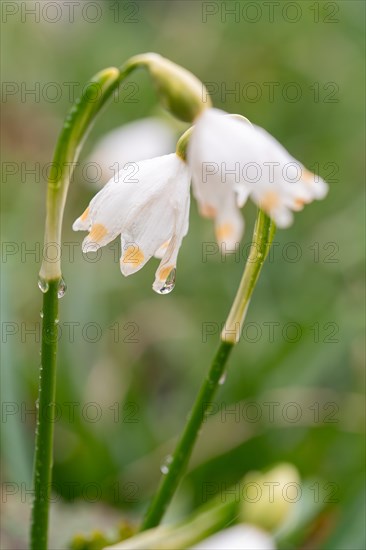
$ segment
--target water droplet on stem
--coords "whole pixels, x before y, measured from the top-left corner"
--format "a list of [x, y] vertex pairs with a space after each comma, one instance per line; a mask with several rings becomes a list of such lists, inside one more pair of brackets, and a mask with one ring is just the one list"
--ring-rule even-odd
[[168, 455], [165, 459], [163, 463], [160, 468], [160, 470], [163, 475], [167, 475], [169, 472], [171, 462], [172, 464], [173, 459], [172, 455]]
[[62, 277], [61, 278], [59, 282], [57, 292], [58, 298], [62, 298], [65, 294], [67, 289], [67, 287], [66, 283]]
[[42, 293], [46, 293], [48, 291], [49, 287], [49, 283], [44, 279], [40, 276], [39, 275], [38, 282], [38, 286]]

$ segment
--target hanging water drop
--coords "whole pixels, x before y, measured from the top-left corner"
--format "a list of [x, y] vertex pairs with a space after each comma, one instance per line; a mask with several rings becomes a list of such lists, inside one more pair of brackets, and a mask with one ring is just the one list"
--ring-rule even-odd
[[44, 316], [44, 315], [43, 311], [40, 311], [40, 316], [42, 320]]
[[40, 276], [39, 275], [38, 282], [38, 286], [42, 293], [46, 293], [48, 291], [49, 287], [49, 283], [44, 279]]
[[57, 292], [58, 298], [62, 298], [65, 294], [67, 289], [67, 286], [62, 276], [59, 282]]
[[164, 285], [160, 288], [154, 288], [155, 291], [159, 294], [167, 294], [171, 292], [174, 289], [176, 280], [176, 270], [177, 269], [173, 268], [166, 279]]
[[160, 468], [160, 470], [163, 475], [167, 475], [169, 472], [171, 462], [172, 464], [173, 458], [171, 455], [168, 455], [165, 459], [163, 463]]
[[227, 374], [225, 371], [220, 378], [218, 383], [220, 384], [218, 385], [224, 385], [226, 380]]

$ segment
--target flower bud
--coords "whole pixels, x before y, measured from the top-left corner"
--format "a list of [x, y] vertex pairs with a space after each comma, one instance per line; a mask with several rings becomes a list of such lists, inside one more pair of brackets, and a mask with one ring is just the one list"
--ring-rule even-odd
[[282, 525], [287, 518], [294, 505], [301, 497], [301, 488], [299, 474], [294, 466], [283, 462], [264, 474], [259, 472], [253, 472], [244, 478], [244, 483], [246, 488], [246, 492], [243, 504], [241, 508], [241, 521], [245, 523], [254, 524], [269, 531], [273, 531]]
[[206, 108], [211, 107], [211, 103], [206, 89], [202, 82], [190, 72], [156, 53], [148, 53], [135, 56], [129, 60], [129, 66], [145, 66], [149, 71], [152, 77], [163, 106], [175, 116], [180, 119], [186, 122], [191, 122]]

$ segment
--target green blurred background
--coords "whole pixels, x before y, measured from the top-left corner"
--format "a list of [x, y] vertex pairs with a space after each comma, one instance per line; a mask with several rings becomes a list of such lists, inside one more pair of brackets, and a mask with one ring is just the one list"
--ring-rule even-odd
[[[364, 455], [363, 294], [363, 207], [361, 182], [363, 171], [363, 55], [364, 3], [359, 1], [317, 2], [136, 1], [132, 2], [76, 2], [73, 23], [66, 2], [57, 2], [63, 15], [59, 21], [52, 2], [40, 2], [39, 20], [27, 12], [38, 3], [3, 2], [2, 64], [3, 184], [2, 369], [3, 422], [2, 426], [3, 548], [23, 549], [29, 511], [39, 356], [40, 293], [37, 284], [45, 211], [46, 179], [25, 171], [42, 168], [51, 161], [58, 132], [71, 105], [68, 93], [72, 82], [78, 94], [91, 75], [106, 66], [120, 65], [130, 55], [155, 50], [192, 71], [213, 90], [215, 106], [244, 115], [276, 136], [295, 157], [329, 181], [331, 191], [325, 201], [314, 203], [301, 212], [290, 229], [276, 232], [274, 253], [266, 265], [252, 301], [242, 339], [232, 355], [225, 384], [220, 389], [199, 440], [187, 474], [175, 498], [167, 519], [181, 518], [207, 499], [207, 487], [217, 494], [251, 470], [266, 468], [279, 461], [293, 462], [304, 479], [316, 479], [327, 511], [307, 548], [357, 549], [365, 547], [362, 488]], [[153, 259], [140, 273], [126, 279], [121, 276], [112, 248], [105, 250], [99, 262], [85, 261], [77, 244], [72, 259], [65, 245], [63, 271], [69, 289], [60, 303], [60, 331], [57, 400], [60, 415], [55, 427], [53, 548], [65, 548], [73, 533], [113, 527], [124, 517], [137, 522], [157, 485], [163, 460], [172, 448], [217, 345], [219, 328], [226, 317], [242, 272], [255, 215], [253, 204], [244, 209], [247, 225], [240, 262], [233, 256], [211, 255], [203, 262], [203, 246], [214, 241], [212, 224], [198, 216], [196, 203], [192, 201], [189, 232], [180, 251], [176, 287], [169, 296], [158, 296], [150, 289], [157, 264]], [[123, 94], [101, 114], [81, 155], [81, 164], [102, 134], [125, 123], [154, 114], [167, 120], [177, 132], [184, 129], [161, 111], [147, 74], [133, 73], [136, 103], [127, 102]], [[78, 167], [68, 197], [63, 236], [66, 243], [81, 243], [82, 235], [73, 233], [71, 226], [95, 192]], [[55, 101], [48, 83], [56, 83], [62, 92]]]

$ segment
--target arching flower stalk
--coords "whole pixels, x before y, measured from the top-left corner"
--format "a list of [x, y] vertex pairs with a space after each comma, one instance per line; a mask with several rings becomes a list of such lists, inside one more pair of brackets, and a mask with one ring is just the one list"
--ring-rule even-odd
[[[156, 54], [148, 53], [130, 58], [120, 69], [113, 67], [102, 71], [92, 78], [81, 98], [76, 101], [66, 119], [58, 140], [49, 177], [47, 191], [47, 206], [43, 261], [39, 276], [39, 287], [43, 293], [43, 314], [37, 426], [36, 431], [33, 480], [34, 494], [31, 522], [30, 546], [31, 550], [47, 550], [49, 505], [52, 476], [53, 432], [55, 409], [58, 307], [58, 298], [63, 297], [66, 287], [62, 277], [60, 256], [63, 214], [69, 185], [74, 167], [85, 138], [97, 115], [121, 83], [133, 70], [142, 67], [148, 70], [156, 87], [160, 101], [168, 108], [173, 115], [187, 122], [191, 122], [211, 103], [202, 101], [204, 87], [199, 80], [186, 70]], [[185, 235], [184, 216], [176, 216], [172, 215], [168, 229], [164, 228], [159, 235], [167, 234], [170, 239], [166, 260], [174, 263], [179, 246], [178, 241]], [[56, 262], [47, 252], [51, 247], [57, 250]], [[94, 227], [93, 237], [104, 238], [99, 231]], [[164, 281], [157, 280], [156, 287], [163, 291]], [[145, 255], [159, 252], [150, 248], [150, 241]], [[124, 268], [127, 272], [131, 267], [131, 263], [126, 262]], [[140, 231], [137, 235], [142, 238], [143, 244], [147, 242]], [[131, 238], [136, 237], [132, 231]], [[93, 208], [90, 214], [94, 216]], [[160, 271], [158, 277], [163, 275]]]
[[[251, 294], [273, 238], [275, 227], [286, 228], [293, 222], [293, 213], [302, 210], [304, 206], [316, 199], [324, 199], [329, 188], [321, 177], [310, 172], [298, 161], [272, 136], [262, 128], [252, 125], [246, 118], [236, 115], [231, 115], [216, 109], [208, 109], [198, 118], [188, 145], [188, 159], [193, 177], [193, 188], [201, 213], [206, 217], [214, 219], [217, 240], [233, 246], [241, 240], [244, 224], [240, 209], [249, 198], [260, 208], [254, 231], [253, 243], [242, 280], [222, 334], [223, 340], [236, 343], [240, 337], [241, 331]], [[267, 217], [274, 221], [270, 223]]]
[[[142, 268], [153, 255], [162, 258], [153, 286], [154, 290], [162, 294], [169, 292], [174, 287], [177, 256], [182, 240], [188, 229], [189, 203], [189, 179], [193, 178], [193, 190], [203, 216], [215, 219], [215, 229], [218, 242], [232, 247], [241, 240], [244, 225], [240, 209], [249, 197], [259, 206], [250, 252], [238, 290], [222, 333], [219, 348], [194, 404], [167, 471], [149, 508], [142, 526], [143, 530], [156, 526], [160, 521], [178, 485], [191, 454], [209, 404], [216, 392], [232, 348], [238, 342], [251, 297], [273, 239], [276, 223], [281, 227], [287, 227], [292, 221], [293, 213], [315, 198], [321, 198], [326, 194], [327, 186], [324, 181], [307, 171], [271, 136], [264, 130], [251, 124], [239, 115], [229, 116], [224, 112], [209, 108], [198, 115], [195, 126], [186, 131], [179, 141], [175, 154], [136, 163], [134, 181], [127, 181], [125, 168], [97, 194], [83, 214], [74, 223], [74, 230], [88, 230], [89, 234], [83, 242], [83, 250], [96, 250], [121, 234], [122, 243], [121, 270], [124, 275], [129, 275]], [[256, 167], [256, 179], [251, 178], [247, 167]]]
[[[141, 269], [152, 256], [163, 258], [153, 288], [160, 293], [165, 293], [174, 288], [173, 283], [161, 288], [161, 283], [175, 270], [178, 251], [189, 225], [189, 181], [193, 178], [193, 191], [198, 203], [201, 215], [214, 219], [217, 242], [230, 247], [240, 242], [244, 228], [244, 221], [240, 209], [249, 197], [280, 227], [287, 227], [293, 220], [293, 211], [301, 210], [305, 204], [316, 198], [324, 198], [328, 187], [321, 178], [312, 174], [297, 161], [269, 134], [261, 128], [251, 125], [247, 119], [238, 115], [229, 116], [224, 112], [210, 108], [200, 115], [194, 128], [190, 128], [179, 140], [176, 153], [135, 163], [127, 162], [123, 167], [92, 200], [89, 206], [73, 225], [74, 230], [86, 230], [90, 232], [83, 243], [83, 252], [91, 251], [106, 245], [120, 233], [122, 241], [121, 271], [126, 277]], [[256, 173], [251, 178], [250, 169]]]
[[[223, 376], [230, 353], [239, 339], [252, 294], [273, 240], [276, 222], [283, 228], [292, 222], [292, 213], [315, 198], [323, 198], [327, 191], [326, 182], [302, 168], [298, 181], [286, 181], [282, 171], [289, 165], [302, 166], [271, 136], [261, 128], [254, 127], [240, 116], [230, 116], [214, 109], [208, 109], [198, 118], [194, 127], [189, 129], [181, 138], [177, 146], [180, 155], [187, 160], [192, 173], [194, 193], [204, 216], [214, 218], [217, 240], [232, 245], [240, 241], [244, 226], [239, 209], [250, 196], [259, 207], [249, 254], [237, 293], [222, 332], [219, 347], [206, 377], [203, 382], [171, 459], [169, 466], [162, 478], [157, 492], [150, 505], [142, 525], [142, 530], [149, 529], [159, 524], [184, 472], [208, 409]], [[240, 167], [255, 163], [259, 171], [259, 178], [254, 184]], [[264, 169], [270, 165], [274, 171], [271, 177], [266, 177]], [[206, 179], [208, 166], [212, 180]]]
[[[216, 392], [232, 348], [237, 343], [253, 291], [273, 239], [275, 224], [285, 228], [292, 222], [292, 213], [315, 198], [323, 198], [327, 188], [325, 183], [300, 167], [300, 178], [296, 181], [288, 181], [284, 174], [285, 167], [296, 162], [279, 143], [262, 129], [252, 126], [237, 116], [230, 116], [211, 108], [202, 84], [189, 72], [156, 54], [143, 54], [132, 58], [120, 69], [113, 68], [100, 72], [91, 82], [101, 88], [97, 101], [87, 93], [76, 103], [66, 121], [58, 142], [48, 185], [45, 247], [53, 245], [60, 250], [63, 213], [73, 166], [86, 135], [97, 114], [122, 81], [136, 68], [145, 67], [151, 75], [163, 104], [174, 116], [196, 125], [184, 134], [177, 145], [176, 153], [135, 163], [134, 174], [124, 168], [93, 199], [84, 212], [75, 222], [73, 228], [90, 232], [83, 242], [83, 251], [96, 250], [120, 235], [122, 248], [120, 266], [123, 275], [131, 275], [140, 269], [154, 256], [161, 259], [153, 286], [158, 293], [165, 294], [173, 290], [178, 252], [188, 228], [191, 176], [194, 190], [202, 214], [215, 220], [217, 241], [232, 244], [240, 240], [244, 226], [240, 209], [249, 197], [259, 206], [252, 245], [239, 288], [222, 334], [218, 350], [197, 397], [170, 464], [143, 522], [142, 530], [158, 525], [177, 487], [190, 457], [209, 404]], [[38, 283], [44, 295], [43, 310], [42, 345], [34, 477], [35, 496], [32, 514], [31, 550], [46, 550], [52, 462], [53, 427], [56, 371], [58, 298], [65, 292], [60, 261], [51, 262], [45, 254]], [[255, 180], [247, 174], [248, 163], [259, 168], [259, 174]], [[264, 171], [269, 167], [271, 171], [269, 176]]]

